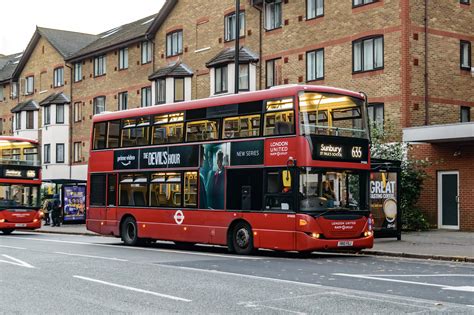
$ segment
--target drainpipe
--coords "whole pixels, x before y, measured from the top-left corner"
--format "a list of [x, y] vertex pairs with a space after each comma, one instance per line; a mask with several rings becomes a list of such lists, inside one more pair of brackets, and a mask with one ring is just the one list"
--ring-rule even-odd
[[424, 121], [425, 125], [429, 125], [429, 102], [428, 98], [429, 88], [428, 83], [429, 85], [428, 70], [428, 0], [424, 0], [424, 30], [425, 34], [424, 38], [425, 54], [424, 62], [425, 66], [424, 73], [424, 90], [425, 97], [424, 95], [425, 111], [425, 117]]
[[[236, 27], [235, 30], [236, 34], [234, 35], [236, 36], [235, 41], [235, 70], [234, 72], [235, 76], [234, 89], [234, 93], [237, 94], [239, 93], [239, 67], [240, 37], [240, 0], [236, 0], [235, 16], [236, 24], [235, 22]], [[249, 67], [249, 71], [250, 73], [250, 69]]]
[[263, 26], [262, 28], [263, 20], [263, 10], [260, 8], [254, 5], [254, 8], [258, 10], [259, 12], [259, 71], [259, 85], [258, 89], [261, 90], [262, 88], [262, 78], [263, 60], [262, 56], [263, 48]]
[[74, 112], [73, 105], [73, 68], [71, 67], [66, 63], [65, 62], [65, 66], [70, 69], [70, 94], [69, 115], [69, 179], [72, 180], [72, 174], [73, 152], [73, 143], [72, 137], [73, 127], [72, 129], [73, 121], [73, 110]]

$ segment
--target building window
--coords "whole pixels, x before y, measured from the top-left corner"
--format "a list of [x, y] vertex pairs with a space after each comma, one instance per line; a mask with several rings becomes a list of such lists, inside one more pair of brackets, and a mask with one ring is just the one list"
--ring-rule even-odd
[[11, 87], [11, 96], [14, 100], [15, 99], [18, 97], [18, 83], [16, 82], [12, 82]]
[[306, 19], [311, 19], [325, 15], [324, 14], [324, 0], [307, 0], [307, 12]]
[[266, 30], [270, 30], [278, 28], [282, 26], [282, 1], [280, 0], [275, 0], [270, 2], [266, 1], [265, 2], [265, 26]]
[[106, 102], [105, 96], [100, 96], [93, 99], [93, 112], [95, 116], [95, 114], [99, 114], [104, 111], [105, 111], [105, 100]]
[[471, 68], [471, 43], [467, 41], [462, 41], [460, 42], [461, 52], [461, 69], [470, 70]]
[[1, 103], [4, 99], [4, 87], [2, 86], [0, 86], [0, 101]]
[[280, 84], [280, 80], [279, 76], [280, 70], [280, 64], [281, 58], [277, 58], [279, 59], [268, 60], [266, 63], [266, 86], [267, 88], [278, 85]]
[[353, 42], [353, 72], [358, 72], [369, 71], [373, 70], [382, 69], [384, 65], [384, 60], [383, 35], [378, 37], [370, 38], [358, 40]]
[[26, 111], [26, 129], [34, 129], [34, 111]]
[[152, 60], [152, 43], [148, 41], [143, 41], [141, 44], [141, 63], [144, 64], [150, 63]]
[[50, 144], [44, 144], [44, 163], [49, 163], [51, 162], [50, 157], [51, 157], [50, 152]]
[[128, 92], [122, 92], [118, 94], [118, 110], [126, 110], [128, 107]]
[[166, 103], [166, 80], [164, 79], [159, 79], [155, 81], [155, 104], [162, 104]]
[[181, 102], [185, 100], [185, 78], [175, 78], [174, 81], [174, 102]]
[[64, 144], [56, 144], [56, 163], [64, 163]]
[[64, 105], [62, 104], [60, 105], [56, 105], [56, 123], [59, 124], [64, 124], [64, 116], [65, 118], [64, 111]]
[[152, 105], [151, 98], [151, 87], [145, 87], [141, 89], [141, 107], [147, 107]]
[[227, 65], [223, 66], [214, 68], [215, 72], [215, 94], [224, 93], [228, 91], [228, 87]]
[[15, 112], [15, 128], [16, 130], [20, 130], [21, 128], [21, 112], [17, 112], [16, 114]]
[[50, 105], [45, 105], [43, 109], [44, 115], [44, 125], [49, 125], [51, 122], [51, 109]]
[[249, 71], [249, 64], [240, 64], [239, 67], [239, 91], [249, 91], [249, 78], [250, 80]]
[[74, 162], [81, 162], [82, 158], [82, 143], [80, 142], [74, 142]]
[[64, 85], [64, 69], [65, 68], [62, 67], [54, 69], [53, 80], [54, 81], [53, 84], [54, 87], [59, 87]]
[[469, 122], [471, 121], [470, 112], [470, 107], [465, 106], [461, 106], [460, 120], [462, 122], [460, 123]]
[[82, 63], [79, 62], [74, 64], [74, 82], [78, 82], [82, 80]]
[[26, 95], [30, 95], [34, 93], [34, 76], [30, 76], [25, 78], [25, 93]]
[[[236, 16], [235, 12], [225, 16], [225, 41], [231, 41], [236, 39]], [[240, 15], [239, 36], [240, 37], [246, 36], [245, 35], [245, 12], [240, 12], [239, 17]]]
[[306, 72], [307, 74], [307, 81], [311, 81], [324, 79], [324, 49], [317, 49], [319, 50], [309, 52], [306, 54], [307, 64]]
[[353, 7], [356, 7], [365, 5], [379, 1], [377, 0], [353, 0]]
[[95, 77], [105, 75], [106, 73], [106, 56], [104, 55], [97, 57], [94, 58], [94, 75]]
[[374, 104], [369, 104], [368, 109], [368, 111], [369, 121], [371, 125], [375, 125], [379, 127], [383, 127], [384, 123], [384, 104], [382, 103], [372, 103]]
[[119, 50], [118, 66], [119, 70], [127, 69], [128, 67], [128, 48], [124, 48]]
[[74, 104], [74, 122], [78, 122], [82, 120], [82, 107], [81, 109], [82, 104], [81, 102], [77, 102], [75, 103]]
[[171, 33], [167, 34], [167, 57], [174, 56], [182, 53], [183, 47], [183, 32], [182, 30], [178, 30]]

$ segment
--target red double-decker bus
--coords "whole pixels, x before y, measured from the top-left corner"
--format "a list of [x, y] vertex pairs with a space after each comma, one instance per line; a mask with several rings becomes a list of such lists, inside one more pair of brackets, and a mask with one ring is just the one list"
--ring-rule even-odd
[[88, 175], [88, 195], [87, 228], [96, 233], [118, 236], [129, 246], [152, 240], [170, 240], [179, 243], [205, 243], [227, 245], [230, 251], [246, 254], [257, 248], [302, 252], [330, 249], [353, 249], [370, 248], [373, 244], [372, 221], [368, 207], [369, 141], [366, 100], [363, 94], [330, 87], [297, 85], [274, 88], [267, 90], [102, 114], [94, 116]]
[[16, 137], [0, 136], [0, 230], [5, 234], [9, 234], [15, 230], [20, 229], [33, 230], [41, 227], [41, 220], [43, 216], [40, 205], [41, 169], [38, 156], [38, 142], [34, 140]]

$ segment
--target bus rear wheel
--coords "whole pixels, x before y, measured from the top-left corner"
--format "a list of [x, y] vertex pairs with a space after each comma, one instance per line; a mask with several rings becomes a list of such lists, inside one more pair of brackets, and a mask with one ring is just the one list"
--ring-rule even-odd
[[138, 245], [140, 243], [140, 239], [138, 237], [138, 227], [136, 221], [133, 217], [127, 217], [122, 224], [121, 229], [121, 233], [120, 231], [122, 241], [127, 245], [132, 246]]
[[3, 229], [1, 230], [4, 235], [9, 235], [15, 230], [13, 229]]
[[236, 253], [240, 255], [246, 255], [252, 253], [254, 250], [253, 240], [253, 236], [252, 231], [250, 225], [244, 222], [238, 222], [234, 227], [232, 234], [232, 242], [233, 248]]

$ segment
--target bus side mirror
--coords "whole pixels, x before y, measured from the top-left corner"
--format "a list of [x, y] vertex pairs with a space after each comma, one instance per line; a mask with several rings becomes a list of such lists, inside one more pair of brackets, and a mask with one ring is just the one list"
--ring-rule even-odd
[[291, 188], [292, 184], [291, 172], [288, 170], [283, 170], [282, 173], [282, 179], [283, 187], [288, 188], [286, 187]]

